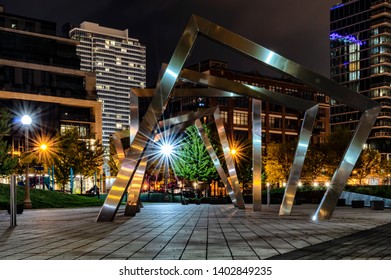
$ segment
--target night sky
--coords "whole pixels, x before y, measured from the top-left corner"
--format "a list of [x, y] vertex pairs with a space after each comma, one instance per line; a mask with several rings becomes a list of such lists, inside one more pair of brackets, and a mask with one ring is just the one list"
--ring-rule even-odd
[[[193, 13], [205, 18], [234, 32], [295, 61], [325, 76], [329, 76], [329, 12], [331, 7], [339, 2], [336, 0], [191, 0], [51, 0], [0, 0], [0, 4], [4, 5], [7, 13], [57, 22], [59, 31], [62, 25], [68, 22], [75, 25], [79, 24], [84, 21], [92, 21], [104, 26], [120, 29], [129, 29], [129, 36], [139, 39], [147, 48], [147, 84], [150, 86], [154, 84], [162, 63], [168, 63], [187, 22]], [[229, 68], [245, 71], [257, 70], [263, 72], [264, 68], [255, 63], [204, 39], [198, 40], [188, 64], [208, 59], [219, 59], [229, 63]]]

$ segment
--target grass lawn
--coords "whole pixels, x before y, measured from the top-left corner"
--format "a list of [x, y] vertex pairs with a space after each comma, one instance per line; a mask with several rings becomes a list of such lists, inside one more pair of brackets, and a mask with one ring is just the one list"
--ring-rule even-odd
[[[96, 197], [91, 197], [76, 195], [67, 194], [55, 191], [42, 190], [38, 189], [30, 189], [30, 196], [32, 203], [34, 209], [45, 208], [58, 208], [77, 207], [100, 206], [103, 204], [103, 200]], [[6, 209], [7, 204], [9, 204], [9, 191], [10, 193], [9, 185], [0, 184], [0, 209]], [[17, 203], [23, 203], [24, 197], [24, 187], [17, 186]]]

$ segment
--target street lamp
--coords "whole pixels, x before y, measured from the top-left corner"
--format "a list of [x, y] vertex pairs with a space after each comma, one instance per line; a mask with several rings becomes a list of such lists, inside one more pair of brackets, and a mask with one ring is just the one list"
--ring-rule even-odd
[[[29, 209], [33, 208], [32, 207], [32, 204], [30, 199], [29, 180], [29, 163], [27, 159], [26, 166], [26, 174], [25, 193], [24, 204], [24, 208]], [[25, 153], [27, 153], [29, 148], [28, 147], [28, 131], [29, 127], [32, 122], [32, 120], [30, 116], [28, 115], [24, 115], [21, 119], [21, 123], [22, 123], [25, 129]]]
[[[164, 198], [167, 198], [168, 180], [169, 174], [168, 164], [169, 166], [169, 160], [173, 151], [173, 146], [169, 143], [164, 143], [161, 147], [161, 152], [164, 158], [164, 171], [165, 175], [164, 176], [165, 195], [166, 197]], [[173, 189], [172, 191], [172, 197], [173, 195]]]
[[48, 148], [47, 144], [43, 143], [44, 144], [41, 144], [39, 148], [40, 148], [41, 151], [45, 152]]

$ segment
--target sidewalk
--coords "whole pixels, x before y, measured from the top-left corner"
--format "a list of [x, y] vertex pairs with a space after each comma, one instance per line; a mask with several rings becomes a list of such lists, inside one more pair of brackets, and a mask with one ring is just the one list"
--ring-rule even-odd
[[377, 211], [366, 208], [337, 207], [331, 220], [314, 223], [310, 217], [314, 212], [317, 205], [295, 205], [291, 216], [278, 217], [278, 205], [264, 206], [262, 212], [252, 212], [251, 205], [247, 205], [247, 210], [239, 210], [230, 205], [191, 205], [146, 203], [136, 217], [125, 217], [119, 214], [113, 223], [95, 223], [100, 208], [25, 210], [23, 214], [17, 216], [17, 227], [9, 228], [9, 216], [6, 211], [0, 211], [0, 259], [39, 259], [62, 259], [66, 260], [83, 259], [138, 259], [167, 259], [171, 260], [184, 259], [190, 260], [205, 259], [302, 259], [391, 259], [391, 209]]

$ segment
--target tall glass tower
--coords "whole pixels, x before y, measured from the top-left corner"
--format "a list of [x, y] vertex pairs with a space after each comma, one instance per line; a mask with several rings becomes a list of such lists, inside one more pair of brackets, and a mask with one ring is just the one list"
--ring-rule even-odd
[[[333, 6], [330, 11], [330, 75], [333, 80], [377, 101], [382, 104], [382, 110], [367, 141], [369, 147], [379, 150], [383, 155], [388, 157], [391, 153], [391, 27], [391, 0], [344, 0], [339, 4]], [[360, 113], [344, 105], [333, 101], [331, 109], [331, 127], [342, 126], [352, 131], [360, 118]]]
[[96, 72], [96, 88], [98, 96], [98, 100], [102, 102], [102, 130], [103, 134], [102, 139], [103, 145], [108, 148], [110, 136], [114, 132], [129, 128], [131, 120], [130, 107], [136, 105], [131, 102], [138, 99], [133, 98], [130, 88], [144, 88], [146, 84], [146, 48], [137, 39], [129, 38], [128, 34], [128, 30], [119, 30], [100, 26], [99, 24], [88, 22], [82, 22], [78, 28], [73, 28], [69, 33], [71, 38], [81, 42], [77, 47], [77, 52], [81, 60], [81, 70]]

